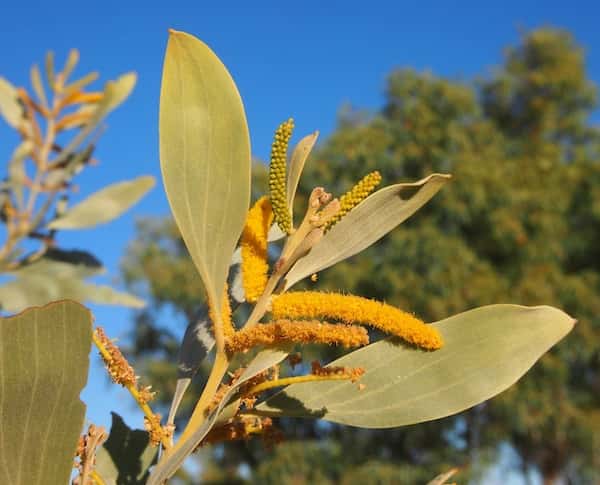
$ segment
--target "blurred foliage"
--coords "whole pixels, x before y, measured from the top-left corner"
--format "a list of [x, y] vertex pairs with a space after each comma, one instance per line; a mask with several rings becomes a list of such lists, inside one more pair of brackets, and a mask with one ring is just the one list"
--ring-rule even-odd
[[[287, 439], [323, 439], [283, 444], [267, 455], [260, 447], [234, 444], [214, 454], [215, 460], [233, 473], [229, 478], [212, 477], [210, 483], [230, 483], [242, 463], [250, 467], [249, 480], [255, 483], [421, 483], [454, 466], [464, 467], [457, 479], [462, 482], [479, 475], [498, 457], [499, 444], [510, 443], [520, 459], [519, 469], [540, 471], [546, 484], [565, 478], [576, 484], [598, 483], [600, 416], [600, 131], [588, 120], [596, 104], [596, 89], [587, 77], [583, 50], [566, 31], [542, 29], [525, 34], [518, 45], [507, 50], [505, 61], [492, 75], [469, 85], [405, 69], [395, 71], [388, 77], [385, 106], [376, 114], [348, 109], [340, 116], [338, 128], [310, 158], [299, 190], [306, 195], [316, 184], [340, 195], [367, 173], [379, 169], [385, 184], [421, 178], [432, 172], [451, 172], [455, 179], [415, 217], [363, 253], [319, 274], [318, 288], [342, 290], [386, 300], [431, 322], [482, 304], [513, 301], [526, 305], [546, 304], [561, 307], [580, 321], [571, 335], [544, 358], [516, 385], [496, 398], [458, 416], [414, 427], [374, 431], [281, 420]], [[204, 297], [200, 282], [171, 221], [147, 220], [140, 223], [138, 234], [124, 261], [124, 273], [130, 285], [152, 300], [152, 306], [137, 316], [133, 345], [136, 357], [167, 404], [173, 390], [160, 386], [174, 371], [178, 343], [169, 329], [174, 314], [184, 327], [197, 313]], [[160, 364], [145, 358], [160, 353], [174, 364]], [[264, 169], [254, 172], [264, 185]]]

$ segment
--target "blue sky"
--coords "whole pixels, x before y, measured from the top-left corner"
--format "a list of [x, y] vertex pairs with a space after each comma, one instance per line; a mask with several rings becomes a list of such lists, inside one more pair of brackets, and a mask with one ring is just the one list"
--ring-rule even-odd
[[[82, 196], [113, 182], [143, 174], [159, 175], [157, 124], [158, 99], [163, 55], [169, 27], [195, 34], [211, 46], [229, 68], [245, 102], [254, 155], [267, 158], [273, 129], [283, 120], [294, 116], [298, 136], [319, 129], [323, 138], [334, 129], [339, 107], [348, 102], [357, 107], [375, 109], [382, 104], [386, 75], [395, 67], [410, 67], [459, 80], [485, 75], [501, 61], [503, 48], [518, 41], [520, 31], [546, 25], [568, 28], [586, 49], [590, 77], [600, 83], [600, 3], [593, 1], [546, 1], [468, 2], [328, 1], [274, 2], [130, 1], [81, 2], [57, 0], [53, 2], [3, 2], [0, 35], [0, 75], [19, 85], [28, 84], [29, 66], [34, 62], [42, 62], [46, 50], [52, 49], [61, 63], [69, 49], [76, 46], [82, 54], [78, 74], [99, 70], [103, 81], [133, 69], [140, 78], [131, 99], [108, 119], [108, 127], [96, 154], [102, 165], [87, 170], [79, 179]], [[142, 203], [116, 222], [87, 231], [60, 234], [61, 246], [91, 249], [108, 267], [107, 282], [118, 276], [118, 265], [128, 240], [132, 239], [135, 216], [168, 214], [168, 207], [160, 183]], [[126, 395], [109, 389], [94, 357], [89, 389], [83, 396], [88, 400], [90, 420], [108, 425], [112, 407], [125, 415], [132, 426], [142, 424]], [[131, 311], [116, 308], [93, 307], [98, 324], [104, 325], [111, 336], [125, 338], [131, 327]], [[4, 124], [0, 128], [0, 157], [6, 161], [17, 140]]]

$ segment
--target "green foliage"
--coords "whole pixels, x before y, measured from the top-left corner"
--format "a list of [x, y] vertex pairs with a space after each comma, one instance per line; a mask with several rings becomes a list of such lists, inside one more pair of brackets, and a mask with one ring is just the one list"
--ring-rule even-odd
[[63, 484], [68, 482], [79, 435], [84, 424], [85, 406], [78, 398], [87, 380], [91, 342], [91, 329], [92, 317], [88, 310], [75, 302], [61, 301], [39, 308], [33, 308], [12, 317], [0, 319], [0, 427], [0, 482], [10, 484], [54, 483]]
[[[492, 401], [453, 420], [380, 434], [366, 434], [359, 460], [377, 459], [379, 452], [434, 470], [455, 451], [452, 464], [465, 452], [461, 446], [486, 452], [507, 440], [519, 454], [524, 468], [533, 467], [552, 479], [569, 472], [571, 477], [594, 477], [592, 436], [598, 432], [598, 377], [600, 370], [596, 343], [600, 337], [600, 272], [597, 240], [600, 235], [599, 197], [599, 133], [588, 121], [595, 98], [595, 89], [586, 77], [582, 51], [567, 33], [545, 28], [525, 35], [520, 44], [508, 50], [506, 62], [490, 77], [470, 86], [406, 70], [395, 71], [388, 79], [386, 101], [381, 111], [367, 116], [350, 112], [341, 118], [338, 129], [319, 150], [319, 164], [308, 162], [298, 192], [306, 194], [317, 184], [341, 195], [367, 172], [378, 169], [387, 181], [422, 178], [432, 172], [453, 172], [450, 190], [443, 191], [414, 219], [353, 259], [344, 261], [318, 275], [321, 289], [342, 289], [385, 300], [412, 311], [428, 321], [442, 320], [449, 315], [498, 301], [515, 301], [527, 305], [551, 304], [565, 309], [580, 321], [571, 336], [546, 357], [518, 384]], [[160, 303], [172, 302], [188, 316], [192, 300], [170, 298], [153, 273], [142, 268], [131, 281], [148, 281]], [[172, 251], [166, 243], [160, 256], [177, 263], [162, 273], [172, 275], [187, 262], [185, 251]], [[170, 289], [171, 295], [186, 294], [186, 289]], [[345, 430], [351, 442], [358, 432]], [[154, 328], [150, 314], [146, 314], [148, 328]], [[136, 251], [151, 247], [139, 241]], [[304, 204], [297, 197], [296, 209]]]

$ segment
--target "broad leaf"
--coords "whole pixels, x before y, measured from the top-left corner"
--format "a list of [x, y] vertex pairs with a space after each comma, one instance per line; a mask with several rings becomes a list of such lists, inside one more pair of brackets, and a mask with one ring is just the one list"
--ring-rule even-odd
[[514, 384], [539, 358], [573, 328], [574, 320], [562, 311], [548, 306], [528, 307], [513, 305], [491, 305], [459, 314], [433, 324], [441, 333], [445, 342], [444, 347], [434, 352], [420, 351], [389, 339], [375, 343], [353, 352], [335, 361], [331, 365], [362, 367], [367, 371], [360, 381], [366, 388], [358, 390], [357, 385], [345, 382], [318, 382], [292, 385], [257, 407], [258, 413], [276, 416], [310, 416], [344, 424], [368, 428], [384, 428], [402, 426], [437, 419], [457, 413], [492, 397]]
[[23, 110], [18, 101], [17, 91], [15, 87], [5, 79], [0, 76], [0, 115], [2, 115], [8, 124], [17, 129], [23, 120]]
[[128, 427], [119, 414], [112, 412], [112, 423], [109, 438], [96, 453], [96, 465], [95, 470], [101, 477], [105, 485], [127, 484], [132, 485], [142, 485], [146, 483], [150, 467], [155, 461], [158, 449], [150, 444], [149, 435], [145, 430], [134, 430]]
[[93, 194], [67, 211], [60, 217], [50, 222], [47, 228], [54, 229], [78, 229], [91, 227], [108, 222], [118, 217], [141, 199], [154, 185], [156, 180], [151, 176], [141, 176], [133, 180], [115, 183]]
[[292, 268], [286, 277], [285, 288], [289, 288], [297, 282], [312, 274], [322, 270], [358, 253], [373, 244], [413, 214], [434, 196], [449, 179], [449, 175], [434, 174], [415, 183], [408, 183], [398, 184], [386, 187], [374, 193], [353, 209], [336, 224], [307, 255], [298, 261]]
[[279, 363], [287, 357], [288, 351], [273, 348], [264, 350], [258, 353], [242, 374], [236, 384], [230, 387], [218, 406], [206, 419], [203, 424], [186, 439], [177, 443], [174, 451], [167, 452], [153, 471], [147, 485], [160, 485], [166, 480], [171, 477], [182, 464], [187, 457], [201, 442], [218, 420], [219, 416], [228, 403], [234, 396], [240, 386], [258, 374]]
[[232, 255], [244, 225], [250, 198], [250, 174], [251, 164], [249, 135], [242, 101], [232, 78], [217, 56], [202, 42], [187, 33], [171, 31], [165, 58], [161, 92], [159, 126], [161, 167], [165, 188], [174, 217], [193, 260], [201, 275], [210, 300], [219, 312], [222, 291], [225, 284]]
[[33, 308], [13, 317], [0, 319], [0, 484], [65, 484], [69, 482], [78, 438], [84, 424], [85, 406], [79, 399], [79, 395], [87, 380], [91, 342], [91, 327], [92, 317], [89, 311], [75, 302], [62, 301], [40, 308]]

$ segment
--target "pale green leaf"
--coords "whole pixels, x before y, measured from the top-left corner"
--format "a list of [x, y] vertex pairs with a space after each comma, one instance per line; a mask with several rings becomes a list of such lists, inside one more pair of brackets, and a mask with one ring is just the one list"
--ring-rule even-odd
[[403, 183], [386, 187], [372, 194], [341, 219], [312, 249], [309, 254], [298, 261], [285, 277], [285, 289], [289, 288], [297, 282], [312, 274], [316, 273], [360, 252], [377, 241], [413, 214], [434, 196], [449, 179], [449, 175], [433, 174], [415, 183]]
[[[79, 79], [65, 86], [64, 91], [65, 95], [67, 95], [81, 90], [96, 80], [100, 75], [96, 72], [91, 72]], [[125, 79], [130, 80], [127, 82], [131, 83], [131, 79], [135, 84], [135, 78], [131, 78], [131, 73]], [[133, 85], [129, 89], [129, 93], [133, 89]], [[129, 94], [125, 89], [125, 93]], [[110, 86], [110, 84], [107, 85]]]
[[366, 387], [360, 391], [355, 384], [347, 382], [316, 382], [292, 385], [257, 407], [258, 413], [276, 416], [292, 416], [315, 417], [343, 424], [368, 428], [389, 428], [429, 421], [454, 414], [487, 400], [514, 384], [542, 355], [573, 329], [575, 321], [562, 311], [548, 306], [528, 307], [513, 305], [490, 305], [459, 314], [433, 324], [441, 333], [445, 342], [443, 348], [434, 352], [418, 350], [388, 339], [370, 345], [346, 355], [330, 364], [338, 366], [363, 367], [366, 371], [360, 382]]
[[459, 471], [455, 468], [448, 471], [437, 476], [426, 485], [447, 485], [447, 481]]
[[0, 319], [0, 483], [16, 485], [68, 484], [79, 436], [84, 424], [85, 406], [79, 399], [79, 395], [87, 380], [91, 342], [91, 327], [92, 317], [89, 311], [75, 302], [62, 301], [40, 308], [33, 308], [13, 317]]
[[41, 259], [9, 273], [15, 279], [0, 286], [0, 307], [6, 312], [16, 312], [31, 306], [42, 305], [57, 300], [66, 298], [82, 302], [93, 302], [139, 308], [143, 307], [145, 303], [132, 295], [119, 292], [107, 286], [86, 283], [85, 279], [102, 273], [105, 271], [99, 262], [90, 254], [80, 251], [63, 251], [52, 249]]
[[317, 131], [303, 138], [295, 147], [290, 160], [288, 173], [287, 186], [287, 203], [293, 215], [293, 204], [296, 192], [305, 163], [318, 138], [319, 132]]
[[150, 444], [149, 436], [147, 431], [129, 428], [120, 416], [112, 412], [112, 423], [109, 438], [97, 451], [95, 471], [99, 474], [105, 485], [116, 485], [120, 484], [137, 485], [145, 485], [150, 467], [156, 459], [158, 448]]
[[236, 383], [230, 387], [218, 406], [207, 418], [199, 428], [193, 431], [191, 435], [184, 441], [178, 443], [176, 451], [171, 453], [167, 453], [159, 462], [153, 471], [147, 485], [162, 485], [163, 482], [172, 476], [185, 460], [201, 442], [218, 420], [221, 413], [226, 406], [235, 395], [240, 386], [260, 373], [270, 368], [284, 360], [287, 356], [289, 352], [285, 350], [273, 348], [260, 351], [246, 368]]
[[37, 65], [33, 65], [30, 73], [31, 81], [33, 89], [41, 103], [44, 107], [48, 108], [48, 103], [39, 68]]
[[156, 180], [151, 176], [142, 176], [132, 180], [113, 184], [93, 194], [67, 211], [60, 217], [50, 222], [47, 227], [51, 229], [78, 229], [91, 227], [108, 222], [118, 217], [141, 199], [154, 185]]
[[48, 82], [53, 92], [55, 88], [55, 74], [54, 57], [54, 53], [51, 51], [47, 51], [45, 59], [45, 69]]
[[71, 49], [69, 52], [63, 71], [64, 78], [63, 81], [67, 81], [66, 80], [72, 73], [76, 66], [79, 61], [80, 55], [78, 49]]
[[159, 126], [161, 167], [165, 188], [174, 217], [193, 260], [201, 275], [210, 300], [218, 310], [221, 304], [221, 293], [225, 284], [232, 255], [244, 225], [250, 197], [250, 175], [251, 163], [249, 135], [242, 101], [232, 78], [217, 56], [202, 42], [187, 33], [171, 31], [164, 63], [161, 92]]
[[8, 124], [14, 128], [18, 128], [23, 119], [23, 110], [19, 102], [16, 88], [4, 78], [0, 77], [0, 113], [5, 119]]

